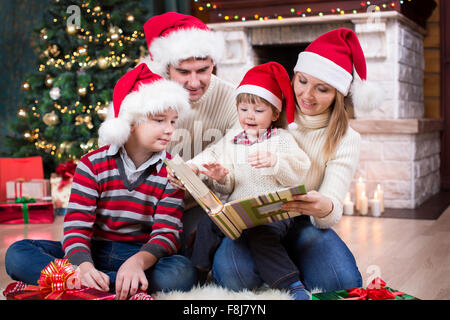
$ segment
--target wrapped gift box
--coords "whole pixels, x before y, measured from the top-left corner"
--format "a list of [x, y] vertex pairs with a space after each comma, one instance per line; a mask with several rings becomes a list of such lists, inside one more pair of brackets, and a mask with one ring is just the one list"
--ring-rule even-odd
[[39, 200], [46, 200], [50, 199], [50, 183], [48, 179], [36, 179], [26, 180], [19, 179], [15, 180], [6, 182], [6, 193], [8, 201], [13, 200], [24, 197], [33, 198]]
[[33, 203], [0, 203], [0, 224], [21, 224], [26, 223], [52, 223], [54, 220], [54, 210], [52, 202], [35, 202]]
[[386, 286], [386, 284], [381, 278], [376, 278], [370, 283], [366, 289], [362, 288], [355, 288], [322, 293], [312, 294], [312, 300], [420, 300], [415, 297], [402, 292], [398, 291]]
[[37, 286], [25, 286], [24, 288], [17, 290], [12, 290], [8, 288], [11, 286], [21, 286], [17, 283], [11, 283], [8, 287], [3, 293], [7, 300], [114, 300], [115, 294], [98, 290], [97, 289], [84, 287], [80, 289], [67, 290], [59, 292], [52, 292], [43, 290], [39, 290]]
[[67, 183], [63, 183], [63, 178], [53, 173], [52, 173], [50, 178], [51, 192], [51, 196], [53, 204], [55, 209], [66, 208], [67, 209], [71, 191], [72, 179], [68, 179], [70, 180], [65, 182]]
[[35, 156], [37, 157], [15, 158], [0, 158], [0, 202], [6, 201], [6, 182], [18, 179], [30, 180], [31, 179], [44, 179], [43, 166], [43, 161], [41, 156]]

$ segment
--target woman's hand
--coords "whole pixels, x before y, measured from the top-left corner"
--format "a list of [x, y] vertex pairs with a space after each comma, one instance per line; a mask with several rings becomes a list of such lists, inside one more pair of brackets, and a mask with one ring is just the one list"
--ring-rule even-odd
[[330, 214], [333, 209], [333, 202], [327, 197], [314, 190], [313, 190], [304, 195], [297, 195], [293, 196], [294, 201], [288, 202], [282, 205], [283, 210], [299, 212], [301, 213], [319, 218], [323, 218], [329, 214]]
[[228, 175], [229, 171], [228, 169], [224, 168], [221, 164], [217, 162], [212, 162], [214, 163], [202, 164], [205, 169], [206, 167], [206, 171], [200, 171], [200, 173], [204, 174], [210, 178], [215, 180], [220, 184], [225, 184], [226, 180], [226, 176]]
[[78, 266], [79, 275], [80, 279], [82, 285], [93, 288], [103, 291], [109, 291], [109, 276], [102, 272], [96, 269], [91, 262], [86, 261], [82, 263]]
[[266, 168], [275, 166], [275, 165], [277, 161], [277, 155], [269, 152], [255, 152], [257, 153], [250, 154], [248, 157], [248, 161], [250, 165], [256, 168]]

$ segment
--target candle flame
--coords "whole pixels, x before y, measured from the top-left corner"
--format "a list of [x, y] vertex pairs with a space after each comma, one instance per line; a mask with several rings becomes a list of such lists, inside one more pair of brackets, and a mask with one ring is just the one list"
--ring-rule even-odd
[[374, 193], [374, 200], [378, 200], [378, 193], [376, 190]]
[[377, 190], [381, 190], [381, 185], [379, 184], [377, 184]]
[[347, 192], [345, 200], [348, 201], [350, 201], [351, 198], [350, 193], [351, 192]]
[[358, 180], [360, 182], [364, 181], [362, 180], [364, 179], [360, 176]]

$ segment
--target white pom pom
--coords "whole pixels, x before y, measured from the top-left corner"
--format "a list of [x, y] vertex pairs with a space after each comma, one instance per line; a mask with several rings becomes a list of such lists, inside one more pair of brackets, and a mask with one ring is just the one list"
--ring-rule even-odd
[[351, 87], [351, 95], [354, 108], [364, 111], [370, 111], [375, 109], [379, 107], [384, 100], [384, 96], [383, 91], [379, 85], [373, 82], [363, 81], [359, 79], [354, 79], [353, 83]]
[[130, 124], [126, 121], [120, 118], [113, 118], [107, 120], [102, 123], [99, 129], [99, 145], [108, 145], [113, 144], [121, 146], [125, 144], [129, 137], [130, 131]]
[[297, 129], [298, 129], [298, 127], [297, 123], [293, 122], [288, 124], [288, 129], [293, 131]]

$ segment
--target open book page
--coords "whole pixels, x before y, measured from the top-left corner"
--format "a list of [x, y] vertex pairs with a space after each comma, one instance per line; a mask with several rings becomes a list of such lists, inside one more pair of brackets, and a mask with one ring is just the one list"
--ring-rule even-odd
[[193, 171], [183, 160], [179, 155], [175, 155], [170, 161], [165, 161], [170, 170], [172, 171], [185, 187], [187, 190], [199, 204], [207, 213], [215, 213], [220, 212], [223, 208], [223, 206], [219, 199]]

